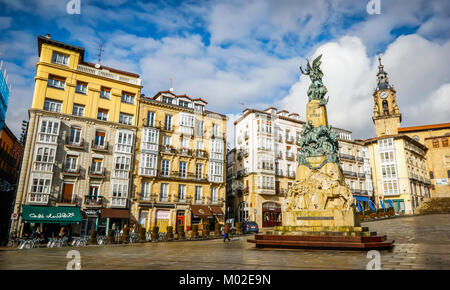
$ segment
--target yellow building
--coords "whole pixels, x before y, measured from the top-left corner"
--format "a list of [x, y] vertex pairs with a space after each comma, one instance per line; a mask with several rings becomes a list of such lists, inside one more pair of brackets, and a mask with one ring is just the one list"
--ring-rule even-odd
[[136, 194], [132, 212], [140, 224], [150, 230], [155, 226], [159, 227], [159, 232], [166, 232], [168, 226], [172, 226], [175, 233], [180, 225], [187, 231], [195, 224], [206, 222], [210, 223], [210, 229], [214, 230], [214, 223], [224, 223], [225, 195], [225, 162], [226, 116], [206, 110], [207, 102], [200, 98], [191, 98], [185, 95], [175, 95], [171, 90], [157, 93], [153, 98], [141, 97], [139, 107], [139, 121], [136, 145], [135, 188]]
[[432, 185], [431, 192], [431, 197], [450, 197], [450, 148], [448, 144], [450, 136], [450, 123], [441, 123], [443, 124], [438, 124], [399, 128], [398, 131], [410, 137], [424, 145], [428, 148], [426, 156], [426, 165]]
[[428, 148], [416, 140], [400, 132], [401, 115], [396, 100], [396, 92], [389, 83], [384, 67], [379, 59], [379, 67], [377, 88], [373, 94], [374, 100], [374, 105], [373, 120], [376, 130], [376, 137], [363, 141], [367, 147], [369, 152], [375, 198], [375, 201], [380, 208], [385, 207], [393, 206], [397, 212], [401, 213], [414, 214], [416, 208], [420, 206], [425, 198], [430, 197], [430, 181], [427, 177], [426, 158]]
[[52, 40], [48, 34], [46, 37], [38, 36], [38, 52], [39, 60], [36, 64], [35, 88], [32, 105], [29, 111], [30, 119], [14, 212], [19, 214], [19, 218], [13, 222], [11, 231], [29, 231], [31, 227], [38, 226], [49, 235], [54, 234], [58, 229], [59, 224], [70, 223], [69, 229], [74, 233], [89, 234], [91, 229], [98, 229], [100, 234], [105, 234], [108, 228], [122, 226], [130, 218], [131, 176], [134, 160], [134, 144], [137, 127], [139, 100], [140, 92], [142, 87], [139, 75], [87, 62], [84, 58], [84, 48]]

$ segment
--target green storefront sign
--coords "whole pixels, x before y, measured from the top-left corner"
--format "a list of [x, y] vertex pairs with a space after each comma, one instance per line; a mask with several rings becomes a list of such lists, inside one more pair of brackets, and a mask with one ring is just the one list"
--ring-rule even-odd
[[25, 223], [80, 223], [82, 220], [82, 218], [79, 207], [61, 207], [37, 206], [23, 205], [23, 209], [22, 218]]

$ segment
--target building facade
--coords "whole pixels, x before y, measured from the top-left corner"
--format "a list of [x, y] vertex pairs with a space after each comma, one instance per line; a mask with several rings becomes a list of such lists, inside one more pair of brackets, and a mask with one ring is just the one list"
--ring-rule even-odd
[[414, 139], [400, 132], [400, 125], [402, 117], [399, 111], [396, 99], [396, 92], [390, 84], [386, 73], [380, 59], [379, 60], [378, 84], [373, 94], [374, 102], [373, 120], [376, 130], [376, 137], [362, 141], [368, 148], [370, 159], [370, 166], [372, 169], [372, 177], [376, 204], [380, 207], [393, 206], [396, 211], [401, 213], [414, 214], [416, 208], [420, 206], [425, 198], [430, 197], [430, 181], [427, 176], [426, 159], [428, 148]]
[[100, 234], [105, 234], [108, 229], [122, 226], [130, 217], [132, 174], [134, 163], [134, 147], [137, 129], [139, 98], [142, 86], [139, 75], [89, 63], [84, 60], [84, 49], [53, 40], [48, 36], [38, 36], [38, 52], [39, 60], [36, 65], [35, 87], [32, 105], [29, 111], [29, 125], [14, 212], [18, 214], [18, 220], [13, 220], [11, 231], [21, 233], [29, 231], [35, 226], [39, 227], [48, 235], [54, 235], [60, 225], [69, 224], [68, 230], [83, 235], [89, 234], [92, 229], [97, 229]]
[[175, 95], [171, 90], [157, 93], [153, 98], [142, 97], [140, 101], [136, 153], [135, 181], [134, 186], [136, 192], [132, 215], [138, 218], [138, 222], [148, 230], [156, 226], [160, 232], [166, 232], [168, 226], [173, 227], [176, 233], [182, 226], [185, 231], [191, 229], [193, 225], [207, 222], [213, 231], [216, 222], [224, 223], [225, 199], [225, 164], [226, 116], [206, 110], [207, 102], [200, 98], [194, 98], [184, 95]]
[[[295, 182], [297, 163], [298, 141], [305, 124], [299, 117], [298, 113], [290, 113], [285, 110], [278, 111], [272, 107], [262, 111], [247, 108], [235, 123], [235, 150], [231, 150], [228, 155], [227, 182], [227, 203], [228, 217], [240, 221], [249, 220], [256, 221], [261, 227], [271, 227], [281, 225], [282, 221], [282, 210], [289, 187]], [[364, 148], [363, 143], [352, 141], [350, 131], [337, 128], [331, 129], [339, 135], [340, 159], [346, 181], [352, 189], [354, 196], [361, 200], [361, 209], [367, 206], [372, 194], [371, 174], [367, 152]]]
[[[431, 181], [431, 197], [450, 197], [450, 148], [448, 143], [450, 138], [450, 123], [444, 123], [440, 124], [426, 125], [421, 126], [407, 127], [402, 127], [398, 129], [399, 132], [408, 136], [424, 145], [428, 148], [426, 155], [426, 164], [428, 177]], [[414, 164], [418, 162], [413, 156], [409, 156], [409, 163]]]
[[8, 86], [6, 73], [6, 69], [4, 69], [4, 64], [2, 60], [0, 60], [0, 133], [5, 123], [6, 115], [8, 104], [10, 92], [10, 90]]
[[19, 175], [20, 167], [23, 151], [23, 146], [5, 124], [0, 132], [0, 244], [7, 243], [8, 237], [8, 230], [10, 223], [13, 207], [14, 199], [17, 187], [17, 183]]

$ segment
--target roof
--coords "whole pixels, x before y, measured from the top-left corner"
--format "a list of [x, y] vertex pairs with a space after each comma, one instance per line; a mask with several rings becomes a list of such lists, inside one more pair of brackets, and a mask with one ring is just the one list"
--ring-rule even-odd
[[[100, 65], [99, 69], [104, 69], [108, 70], [112, 72], [121, 74], [138, 78], [141, 76], [138, 74], [133, 73], [125, 71], [124, 71], [109, 67], [101, 65]], [[83, 64], [93, 67], [95, 67], [96, 64], [88, 62], [83, 62]]]
[[76, 51], [80, 53], [80, 62], [84, 62], [84, 55], [85, 49], [82, 47], [80, 47], [68, 44], [50, 39], [49, 37], [45, 37], [40, 35], [37, 37], [38, 43], [38, 55], [40, 58], [42, 44], [49, 44], [66, 49], [72, 50]]
[[[95, 64], [89, 62], [85, 62], [84, 60], [84, 56], [85, 50], [83, 47], [80, 47], [69, 44], [54, 40], [48, 37], [45, 37], [40, 35], [37, 37], [38, 43], [38, 55], [40, 58], [42, 44], [48, 44], [66, 49], [75, 51], [79, 53], [80, 55], [80, 64], [89, 65], [87, 66], [95, 67]], [[138, 78], [141, 77], [137, 74], [133, 73], [116, 69], [105, 66], [100, 65], [100, 68], [109, 70], [109, 71], [121, 74]]]
[[377, 142], [379, 140], [388, 138], [401, 139], [405, 139], [409, 142], [421, 148], [422, 150], [427, 151], [428, 149], [426, 146], [410, 137], [406, 135], [402, 134], [398, 134], [396, 135], [387, 135], [371, 138], [364, 140], [358, 140], [358, 142], [361, 142], [365, 144], [363, 145], [368, 145], [368, 144]]
[[177, 95], [170, 91], [159, 91], [153, 98], [154, 100], [158, 98], [160, 95], [165, 94], [170, 94], [175, 97], [178, 98], [186, 98], [192, 101], [200, 101], [206, 104], [208, 104], [208, 102], [207, 102], [201, 98], [195, 98], [195, 99], [190, 97], [185, 94], [181, 95]]
[[404, 127], [398, 128], [398, 132], [410, 132], [419, 131], [434, 130], [441, 129], [450, 128], [450, 123], [442, 123], [438, 124], [426, 125], [418, 126]]

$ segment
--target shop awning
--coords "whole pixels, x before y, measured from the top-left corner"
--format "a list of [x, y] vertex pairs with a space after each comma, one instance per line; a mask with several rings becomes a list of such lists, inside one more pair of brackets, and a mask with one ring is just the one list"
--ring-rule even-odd
[[391, 199], [387, 200], [390, 205], [391, 208], [394, 208], [392, 201], [390, 200]]
[[362, 209], [360, 204], [358, 201], [357, 205], [358, 211], [360, 211], [361, 213]]
[[204, 205], [192, 205], [190, 206], [192, 214], [197, 218], [209, 218], [214, 216], [208, 207], [209, 206]]
[[385, 209], [385, 208], [384, 204], [382, 200], [380, 200], [380, 204], [383, 209]]
[[371, 200], [367, 197], [363, 196], [356, 196], [355, 194], [354, 198], [358, 201], [364, 202], [368, 202]]
[[22, 218], [25, 223], [81, 223], [82, 219], [79, 207], [70, 207], [42, 206], [37, 206], [23, 205], [23, 209]]
[[374, 204], [371, 200], [369, 203], [369, 205], [374, 212], [376, 209]]
[[105, 209], [101, 209], [101, 217], [104, 218], [130, 218], [130, 213], [129, 209], [121, 209], [103, 208]]
[[213, 214], [217, 216], [223, 216], [224, 214], [221, 207], [217, 206], [209, 206], [210, 209]]

